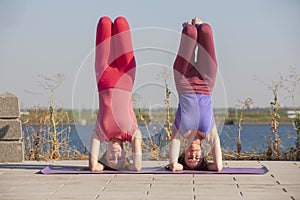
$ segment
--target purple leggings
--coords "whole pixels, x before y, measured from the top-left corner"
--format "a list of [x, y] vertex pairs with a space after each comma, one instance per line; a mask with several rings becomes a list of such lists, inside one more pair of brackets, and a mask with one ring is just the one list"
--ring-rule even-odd
[[175, 121], [175, 125], [181, 134], [184, 134], [190, 130], [195, 129], [200, 131], [206, 135], [210, 132], [215, 123], [212, 106], [212, 102], [211, 95], [207, 94], [180, 94], [179, 97], [179, 102], [178, 109], [176, 115]]

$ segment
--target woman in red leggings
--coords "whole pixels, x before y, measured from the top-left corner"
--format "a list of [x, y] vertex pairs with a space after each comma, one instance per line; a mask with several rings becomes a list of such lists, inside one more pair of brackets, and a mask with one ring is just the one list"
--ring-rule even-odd
[[[117, 17], [113, 23], [109, 17], [104, 16], [98, 22], [96, 38], [95, 65], [95, 69], [99, 99], [99, 110], [95, 127], [91, 142], [91, 146], [89, 160], [89, 167], [91, 171], [101, 171], [106, 168], [111, 169], [118, 169], [141, 170], [142, 154], [142, 137], [137, 125], [137, 121], [132, 106], [132, 101], [131, 97], [132, 89], [135, 77], [135, 70], [136, 64], [132, 46], [130, 30], [127, 20], [123, 17]], [[123, 149], [123, 143], [127, 141], [131, 143], [132, 151], [132, 163], [127, 163], [126, 153]], [[98, 160], [100, 144], [105, 141], [109, 143], [107, 149], [99, 163]]]

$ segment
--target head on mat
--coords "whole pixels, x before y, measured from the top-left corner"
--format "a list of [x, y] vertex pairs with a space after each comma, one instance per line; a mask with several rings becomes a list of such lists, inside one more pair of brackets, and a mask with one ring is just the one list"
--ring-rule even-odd
[[112, 168], [119, 169], [123, 167], [125, 163], [126, 157], [126, 153], [123, 149], [123, 142], [115, 138], [113, 138], [109, 143], [105, 158], [108, 165]]
[[181, 154], [181, 155], [178, 159], [178, 163], [182, 164], [183, 165], [183, 169], [204, 170], [207, 166], [207, 162], [203, 155], [203, 152], [201, 146], [201, 141], [200, 139], [196, 139], [191, 142], [191, 144], [186, 148], [185, 152]]
[[186, 144], [186, 146], [183, 151], [178, 158], [178, 163], [183, 166], [183, 170], [208, 170], [208, 165], [209, 163], [206, 158], [209, 151], [211, 150], [209, 145], [207, 143], [206, 139], [205, 139], [197, 134], [187, 138], [189, 138], [189, 140]]
[[127, 156], [127, 152], [123, 149], [123, 143], [120, 141], [116, 141], [116, 139], [113, 139], [115, 140], [109, 142], [107, 146], [107, 150], [102, 156], [99, 160], [99, 164], [100, 162], [104, 167], [105, 170], [126, 170], [130, 169], [128, 167], [130, 163], [130, 162]]

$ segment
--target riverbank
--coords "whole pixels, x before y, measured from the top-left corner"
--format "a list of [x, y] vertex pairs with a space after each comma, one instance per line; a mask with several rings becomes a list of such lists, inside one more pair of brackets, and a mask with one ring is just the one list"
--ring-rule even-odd
[[[239, 158], [245, 160], [273, 160], [266, 155], [269, 151], [268, 147], [272, 147], [271, 139], [273, 142], [273, 140], [269, 125], [243, 125], [240, 137], [241, 147], [241, 155]], [[76, 159], [81, 158], [82, 155], [87, 154], [90, 147], [90, 138], [94, 128], [92, 125], [88, 126], [84, 125], [74, 126], [64, 126], [66, 125], [57, 127], [59, 141], [62, 145], [60, 149], [60, 159]], [[49, 127], [33, 126], [23, 125], [23, 136], [24, 140], [25, 157], [27, 160], [38, 159], [49, 159], [51, 154], [51, 140], [49, 140]], [[149, 125], [148, 127], [144, 126], [139, 127], [142, 133], [144, 143], [143, 144], [143, 150], [144, 160], [151, 160], [156, 159], [160, 160], [168, 157], [169, 147], [169, 141], [165, 138], [166, 134], [161, 125]], [[278, 132], [280, 139], [280, 147], [279, 149], [281, 153], [279, 160], [297, 160], [296, 153], [297, 148], [296, 143], [298, 137], [292, 125], [280, 125]], [[237, 149], [238, 125], [226, 125], [217, 127], [220, 139], [224, 159], [229, 160], [235, 160], [238, 158], [237, 154]], [[101, 152], [106, 151], [106, 143], [101, 146]], [[208, 148], [206, 152], [210, 152]]]
[[[63, 124], [68, 125], [94, 125], [96, 120], [97, 114], [97, 110], [81, 110], [59, 109], [57, 112], [57, 117]], [[271, 123], [270, 108], [255, 108], [251, 109], [243, 110], [243, 117], [242, 124], [256, 125], [261, 124], [267, 125]], [[141, 125], [153, 123], [161, 123], [166, 121], [166, 110], [163, 109], [151, 110], [151, 115], [148, 109], [135, 110], [138, 123]], [[240, 118], [239, 111], [234, 108], [220, 108], [218, 109], [214, 109], [215, 117], [217, 123], [222, 124], [222, 123], [229, 124], [238, 124]], [[28, 124], [33, 125], [37, 125], [41, 124], [41, 119], [46, 119], [49, 114], [48, 112], [48, 108], [37, 108], [33, 109], [29, 109], [22, 113], [20, 118], [22, 122]], [[279, 111], [280, 118], [279, 123], [283, 125], [292, 124], [292, 119], [289, 118], [288, 113], [293, 108], [281, 108]], [[170, 111], [169, 121], [172, 123], [175, 117], [177, 108], [171, 108]], [[143, 119], [142, 121], [140, 115], [142, 115]]]

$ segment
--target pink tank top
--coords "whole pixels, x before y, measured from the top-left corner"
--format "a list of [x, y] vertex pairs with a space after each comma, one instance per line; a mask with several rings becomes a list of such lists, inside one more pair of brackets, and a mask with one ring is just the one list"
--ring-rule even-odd
[[131, 93], [132, 92], [117, 88], [110, 88], [110, 89], [99, 91], [99, 105], [100, 107], [96, 123], [96, 127], [95, 130], [99, 138], [101, 143], [105, 141], [109, 141], [110, 139], [115, 138], [125, 141], [132, 142], [132, 137], [137, 128], [137, 122], [135, 114], [133, 110], [132, 105]]

